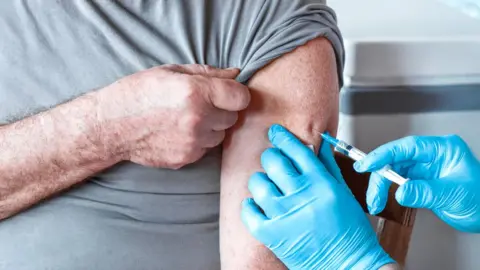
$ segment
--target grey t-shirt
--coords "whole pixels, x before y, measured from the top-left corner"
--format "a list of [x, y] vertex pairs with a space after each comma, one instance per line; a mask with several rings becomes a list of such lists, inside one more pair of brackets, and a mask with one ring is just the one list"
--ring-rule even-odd
[[[238, 67], [243, 70], [237, 80], [245, 82], [259, 69], [272, 60], [318, 36], [326, 36], [332, 43], [336, 52], [339, 75], [343, 64], [343, 49], [334, 13], [320, 0], [169, 0], [147, 1], [137, 0], [99, 1], [10, 0], [0, 2], [0, 124], [4, 124], [32, 113], [53, 106], [78, 95], [109, 84], [122, 77], [153, 66], [170, 63], [197, 63], [223, 67]], [[30, 270], [45, 269], [199, 269], [212, 270], [219, 269], [218, 223], [219, 205], [219, 181], [221, 149], [216, 149], [196, 163], [177, 171], [142, 167], [131, 163], [122, 163], [90, 179], [85, 183], [10, 219], [0, 222], [0, 269]]]

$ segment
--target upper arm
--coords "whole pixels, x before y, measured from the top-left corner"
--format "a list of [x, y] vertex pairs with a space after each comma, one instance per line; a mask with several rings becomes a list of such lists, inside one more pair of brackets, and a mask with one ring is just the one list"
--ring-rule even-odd
[[330, 42], [324, 38], [317, 38], [291, 52], [280, 57], [256, 73], [249, 82], [252, 98], [250, 106], [241, 114], [238, 122], [229, 132], [224, 144], [221, 177], [220, 247], [222, 263], [222, 269], [275, 269], [283, 267], [267, 249], [249, 235], [240, 220], [241, 201], [249, 195], [247, 184], [250, 175], [256, 171], [261, 171], [260, 156], [263, 151], [270, 146], [267, 136], [267, 130], [274, 123], [282, 124], [303, 140], [307, 144], [313, 144], [317, 150], [320, 143], [320, 132], [327, 130], [335, 135], [338, 121], [338, 97], [339, 87], [335, 54]]

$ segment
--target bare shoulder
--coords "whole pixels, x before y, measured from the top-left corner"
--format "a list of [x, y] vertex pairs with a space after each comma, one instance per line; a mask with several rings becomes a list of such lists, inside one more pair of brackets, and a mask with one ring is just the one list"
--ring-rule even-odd
[[[262, 112], [266, 115], [282, 115], [282, 123], [300, 132], [299, 136], [308, 140], [310, 136], [304, 133], [319, 131], [323, 132], [326, 128], [332, 131], [336, 129], [336, 118], [338, 114], [338, 103], [339, 81], [334, 50], [330, 42], [325, 37], [319, 37], [276, 59], [255, 74], [248, 84], [252, 92], [252, 103], [249, 109], [255, 112]], [[256, 118], [260, 114], [253, 113], [247, 117]]]
[[[335, 63], [335, 55], [333, 47], [329, 40], [323, 37], [319, 37], [309, 41], [303, 45], [298, 47], [290, 52], [285, 54], [271, 62], [271, 63], [258, 71], [252, 79], [253, 80], [258, 77], [275, 69], [275, 72], [280, 72], [290, 70], [289, 75], [301, 75], [298, 77], [304, 77], [304, 72], [306, 68], [312, 68], [316, 69], [322, 67], [326, 69], [331, 69], [332, 73], [336, 75], [336, 70], [334, 65], [331, 65], [332, 62]], [[282, 67], [282, 70], [276, 70], [277, 67]], [[294, 68], [296, 68], [303, 68], [300, 70]]]

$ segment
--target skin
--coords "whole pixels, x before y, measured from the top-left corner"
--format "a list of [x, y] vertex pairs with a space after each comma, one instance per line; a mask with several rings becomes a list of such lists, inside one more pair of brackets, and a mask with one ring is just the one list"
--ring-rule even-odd
[[[123, 160], [128, 160], [143, 165], [176, 169], [196, 161], [210, 148], [222, 142], [226, 130], [236, 122], [239, 111], [246, 107], [251, 99], [247, 89], [232, 80], [238, 74], [238, 70], [218, 70], [199, 65], [170, 66], [155, 68], [132, 75], [101, 89], [49, 110], [0, 128], [0, 219], [8, 218], [50, 196], [81, 182], [90, 176]], [[235, 215], [228, 215], [226, 209], [232, 209], [235, 214], [239, 214], [239, 202], [248, 195], [245, 182], [252, 171], [259, 169], [259, 160], [250, 158], [250, 154], [259, 153], [269, 145], [265, 136], [267, 127], [273, 123], [282, 123], [290, 128], [307, 143], [318, 146], [320, 142], [316, 132], [328, 129], [332, 134], [336, 130], [338, 109], [338, 93], [333, 52], [325, 39], [317, 39], [276, 61], [256, 74], [249, 85], [253, 90], [254, 101], [247, 111], [241, 115], [241, 120], [229, 134], [225, 146], [222, 176], [222, 269], [235, 269], [240, 263], [243, 269], [284, 269], [283, 265], [264, 247], [248, 235]], [[288, 65], [304, 69], [306, 64], [308, 68], [300, 73], [289, 71]], [[293, 95], [303, 106], [295, 106], [290, 99]], [[254, 140], [244, 140], [239, 137], [257, 135]], [[385, 265], [382, 269], [400, 269], [395, 265]], [[267, 80], [273, 75], [281, 80]], [[225, 242], [225, 235], [233, 240]], [[243, 182], [233, 182], [243, 178]]]
[[247, 186], [248, 179], [255, 171], [262, 171], [260, 164], [260, 155], [269, 145], [267, 135], [268, 128], [275, 123], [282, 124], [307, 144], [312, 144], [317, 151], [321, 141], [319, 133], [327, 130], [335, 136], [338, 122], [338, 98], [339, 86], [337, 76], [335, 57], [331, 44], [324, 38], [317, 38], [289, 53], [282, 56], [255, 74], [248, 85], [251, 90], [252, 100], [250, 106], [240, 114], [239, 121], [228, 133], [224, 145], [221, 175], [220, 248], [222, 269], [285, 269], [284, 265], [264, 246], [250, 235], [240, 220], [241, 201], [250, 196]]
[[234, 125], [238, 118], [238, 112], [248, 106], [250, 96], [248, 88], [233, 80], [239, 73], [237, 69], [221, 70], [201, 65], [169, 65], [157, 67], [128, 76], [110, 85], [52, 109], [5, 126], [0, 127], [0, 219], [5, 219], [57, 193], [83, 181], [90, 176], [121, 161], [131, 161], [142, 165], [176, 169], [199, 159], [211, 148], [220, 144], [225, 136], [225, 130]]

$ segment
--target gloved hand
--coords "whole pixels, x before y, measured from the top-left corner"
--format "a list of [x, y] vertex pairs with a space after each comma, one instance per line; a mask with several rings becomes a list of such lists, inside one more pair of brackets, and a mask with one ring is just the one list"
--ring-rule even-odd
[[249, 189], [254, 198], [243, 201], [242, 220], [254, 237], [264, 244], [290, 269], [377, 269], [383, 265], [395, 262], [382, 249], [366, 216], [344, 181], [336, 164], [330, 148], [326, 142], [322, 144], [319, 157], [284, 128], [275, 124], [269, 131], [269, 138], [275, 147], [265, 150], [261, 158], [262, 165], [266, 172], [253, 174], [249, 182]]
[[[480, 232], [480, 163], [475, 157], [467, 145], [459, 136], [452, 135], [439, 137], [430, 136], [418, 137], [413, 136], [397, 140], [381, 146], [367, 155], [364, 159], [354, 164], [355, 169], [360, 172], [374, 171], [388, 164], [392, 165], [393, 169], [401, 175], [412, 180], [399, 187], [395, 195], [397, 201], [403, 206], [415, 208], [427, 208], [432, 210], [438, 217], [451, 226], [459, 230], [467, 232]], [[377, 174], [372, 173], [367, 194], [367, 203], [371, 214], [377, 214], [383, 210], [387, 201], [388, 191], [391, 183]]]

